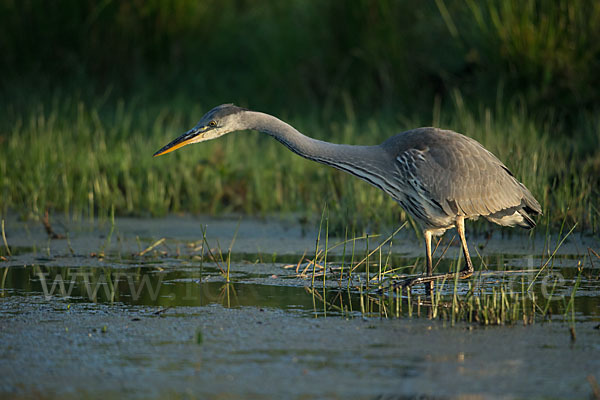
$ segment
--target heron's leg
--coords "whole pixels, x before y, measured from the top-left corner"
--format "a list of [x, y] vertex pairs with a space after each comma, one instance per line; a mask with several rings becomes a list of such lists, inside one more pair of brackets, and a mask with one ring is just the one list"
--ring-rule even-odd
[[467, 244], [465, 236], [464, 217], [457, 217], [456, 225], [459, 236], [463, 250], [464, 255], [466, 264], [464, 269], [460, 273], [460, 278], [466, 278], [472, 275], [474, 271]]
[[[430, 230], [425, 230], [424, 233], [426, 252], [426, 266], [427, 276], [429, 277], [433, 276], [433, 270], [431, 250], [431, 244], [432, 234]], [[425, 283], [425, 290], [428, 296], [432, 297], [434, 284], [433, 280]]]
[[463, 279], [470, 277], [474, 271], [470, 257], [465, 237], [464, 221], [464, 217], [458, 216], [455, 225], [459, 235], [466, 263], [465, 267], [461, 272], [433, 275], [430, 268], [431, 262], [431, 235], [427, 239], [427, 233], [425, 233], [426, 241], [427, 265], [427, 276], [406, 279], [402, 281], [395, 283], [393, 287], [410, 287], [414, 285], [422, 283], [426, 285], [426, 289], [433, 288], [433, 282], [440, 279], [455, 279], [458, 275], [458, 278]]

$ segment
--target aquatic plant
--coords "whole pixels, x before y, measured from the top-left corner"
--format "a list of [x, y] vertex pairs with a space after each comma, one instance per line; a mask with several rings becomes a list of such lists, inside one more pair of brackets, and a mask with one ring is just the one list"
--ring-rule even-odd
[[[386, 317], [425, 316], [432, 319], [439, 319], [452, 323], [465, 322], [486, 325], [500, 325], [520, 323], [526, 325], [545, 320], [552, 313], [563, 312], [565, 320], [569, 321], [573, 333], [575, 328], [575, 296], [581, 280], [582, 268], [578, 268], [578, 275], [568, 293], [568, 302], [563, 293], [559, 296], [562, 302], [555, 302], [557, 285], [562, 278], [554, 276], [552, 265], [559, 249], [574, 229], [574, 225], [567, 233], [559, 235], [554, 248], [545, 259], [543, 254], [538, 269], [531, 266], [527, 269], [509, 269], [501, 262], [498, 270], [492, 270], [478, 251], [479, 271], [466, 280], [455, 279], [450, 281], [442, 280], [436, 282], [433, 297], [428, 297], [420, 288], [406, 288], [404, 292], [394, 285], [394, 280], [406, 277], [399, 271], [411, 269], [414, 273], [414, 266], [408, 265], [392, 267], [391, 242], [400, 229], [382, 241], [375, 249], [370, 251], [366, 242], [364, 258], [354, 263], [354, 253], [348, 265], [345, 252], [338, 262], [345, 267], [346, 273], [342, 267], [326, 266], [326, 249], [317, 248], [313, 259], [306, 263], [313, 266], [313, 279], [306, 291], [323, 304], [325, 310], [329, 309], [347, 315], [354, 315], [352, 304], [358, 295], [361, 315]], [[320, 289], [314, 283], [314, 275], [323, 276], [323, 283], [327, 274], [340, 283], [337, 289], [323, 285]], [[445, 261], [445, 266], [450, 271], [457, 271], [461, 263], [461, 252], [456, 260]], [[452, 239], [445, 248], [436, 264], [436, 269], [453, 241]], [[378, 273], [371, 276], [368, 265], [378, 267]], [[357, 238], [345, 240], [333, 246], [335, 247], [351, 242], [355, 243]], [[383, 248], [390, 241], [390, 251], [384, 257]], [[547, 274], [544, 282], [540, 279], [542, 272]], [[368, 242], [368, 235], [357, 239]], [[344, 280], [346, 287], [340, 284]]]

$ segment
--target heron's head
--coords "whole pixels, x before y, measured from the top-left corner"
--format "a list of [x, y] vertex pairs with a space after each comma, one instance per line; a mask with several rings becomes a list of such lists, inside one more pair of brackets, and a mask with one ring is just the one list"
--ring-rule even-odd
[[156, 152], [153, 156], [159, 156], [171, 152], [189, 144], [201, 142], [217, 138], [233, 131], [244, 129], [241, 118], [245, 109], [236, 106], [232, 104], [224, 104], [214, 108], [204, 115], [198, 123], [191, 129], [166, 145]]

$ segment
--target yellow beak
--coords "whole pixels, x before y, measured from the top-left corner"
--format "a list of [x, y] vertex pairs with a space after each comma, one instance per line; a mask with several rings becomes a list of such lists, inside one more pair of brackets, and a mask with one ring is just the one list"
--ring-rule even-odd
[[189, 144], [196, 142], [199, 135], [207, 129], [203, 127], [198, 128], [194, 128], [172, 141], [168, 144], [163, 147], [155, 153], [154, 153], [153, 157], [160, 156], [169, 153]]

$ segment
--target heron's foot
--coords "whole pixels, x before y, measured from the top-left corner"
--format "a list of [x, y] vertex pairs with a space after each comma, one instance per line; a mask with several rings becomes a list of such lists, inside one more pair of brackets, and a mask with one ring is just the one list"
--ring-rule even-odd
[[473, 270], [464, 270], [457, 273], [453, 273], [441, 274], [429, 276], [423, 276], [411, 278], [404, 279], [393, 284], [393, 289], [402, 289], [414, 286], [420, 284], [428, 284], [436, 281], [442, 279], [455, 279], [458, 274], [458, 279], [465, 279], [471, 277], [473, 274]]

